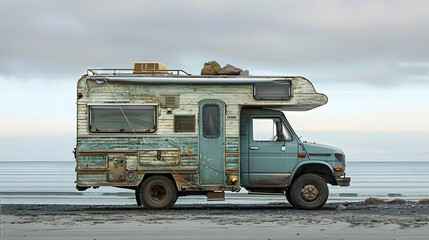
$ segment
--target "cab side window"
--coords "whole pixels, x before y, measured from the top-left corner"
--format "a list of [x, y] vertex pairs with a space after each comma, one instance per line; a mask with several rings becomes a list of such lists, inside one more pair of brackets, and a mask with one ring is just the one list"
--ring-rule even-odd
[[291, 139], [290, 135], [286, 128], [283, 124], [280, 118], [253, 118], [252, 125], [253, 123], [253, 140], [261, 142], [278, 141], [285, 141]]

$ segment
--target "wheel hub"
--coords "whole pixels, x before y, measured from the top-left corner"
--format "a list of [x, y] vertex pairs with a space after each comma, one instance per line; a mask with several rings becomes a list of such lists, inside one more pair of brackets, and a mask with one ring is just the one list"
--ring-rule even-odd
[[308, 202], [312, 202], [316, 201], [319, 197], [320, 193], [319, 189], [313, 184], [305, 184], [301, 190], [301, 196], [304, 201]]
[[165, 201], [168, 195], [168, 191], [165, 186], [161, 185], [154, 185], [149, 189], [148, 193], [149, 197], [152, 202], [161, 203]]

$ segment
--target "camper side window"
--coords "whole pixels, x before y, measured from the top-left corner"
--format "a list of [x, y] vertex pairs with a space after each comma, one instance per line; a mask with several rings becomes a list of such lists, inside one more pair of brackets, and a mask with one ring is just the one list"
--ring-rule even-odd
[[174, 132], [195, 132], [195, 115], [175, 115], [174, 118]]
[[291, 84], [288, 80], [283, 82], [277, 83], [255, 83], [254, 86], [253, 96], [255, 100], [289, 100], [291, 96]]
[[156, 114], [156, 105], [146, 105], [106, 104], [104, 105], [89, 105], [89, 131], [93, 133], [151, 133], [155, 132], [157, 127]]

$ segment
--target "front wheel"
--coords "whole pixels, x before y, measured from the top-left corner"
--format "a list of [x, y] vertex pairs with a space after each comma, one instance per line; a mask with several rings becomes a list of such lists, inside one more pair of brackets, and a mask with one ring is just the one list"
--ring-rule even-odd
[[286, 192], [285, 193], [287, 201], [293, 206], [294, 206], [294, 205], [291, 199], [291, 193], [290, 189], [286, 189]]
[[141, 203], [148, 209], [166, 209], [172, 207], [175, 203], [177, 199], [178, 195], [177, 190], [173, 182], [167, 176], [161, 176], [152, 176], [148, 178], [143, 182], [139, 188], [138, 196]]
[[328, 199], [329, 191], [327, 184], [323, 178], [317, 175], [313, 174], [306, 174], [297, 178], [292, 185], [290, 189], [290, 197], [292, 202], [294, 206], [300, 209], [313, 210], [323, 207], [327, 200]]

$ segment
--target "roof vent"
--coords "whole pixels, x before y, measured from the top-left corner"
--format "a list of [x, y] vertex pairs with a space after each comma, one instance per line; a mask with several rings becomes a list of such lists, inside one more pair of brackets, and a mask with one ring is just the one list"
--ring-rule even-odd
[[[168, 69], [166, 65], [162, 63], [156, 62], [137, 62], [135, 63], [134, 64], [133, 72], [134, 74], [139, 73], [166, 73], [166, 72]], [[160, 71], [157, 70], [162, 70]]]
[[177, 94], [172, 95], [162, 94], [161, 97], [161, 107], [168, 108], [177, 108], [179, 106], [180, 96], [181, 95]]

